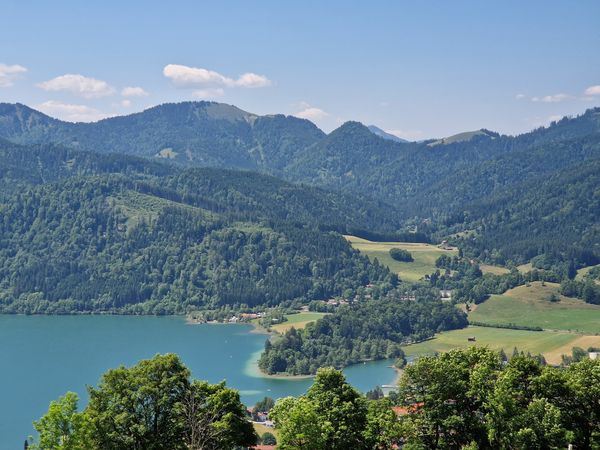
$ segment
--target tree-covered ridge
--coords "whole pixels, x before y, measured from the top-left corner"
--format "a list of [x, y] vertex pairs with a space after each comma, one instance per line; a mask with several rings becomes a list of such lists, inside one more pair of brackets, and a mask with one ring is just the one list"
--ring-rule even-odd
[[24, 146], [0, 139], [0, 195], [4, 196], [11, 193], [18, 192], [27, 186], [54, 182], [61, 179], [102, 174], [120, 174], [131, 178], [160, 177], [166, 177], [179, 171], [171, 166], [141, 158], [118, 154], [110, 154], [104, 155], [76, 150], [67, 147], [50, 144]]
[[[326, 136], [308, 121], [284, 116], [258, 116], [228, 105], [209, 102], [187, 102], [161, 105], [133, 115], [108, 119], [92, 124], [72, 124], [55, 120], [22, 105], [0, 104], [0, 137], [22, 143], [57, 144], [74, 149], [137, 155], [155, 159], [160, 158], [186, 165], [256, 170], [297, 182], [314, 184], [353, 196], [365, 196], [394, 205], [405, 222], [403, 231], [412, 225], [442, 240], [458, 232], [476, 230], [471, 255], [505, 264], [525, 262], [548, 251], [543, 244], [556, 240], [554, 231], [562, 236], [558, 242], [564, 248], [575, 241], [578, 248], [587, 247], [598, 254], [596, 233], [590, 223], [596, 219], [585, 212], [590, 193], [597, 190], [597, 179], [588, 177], [583, 186], [578, 186], [579, 167], [596, 164], [600, 156], [600, 108], [594, 108], [575, 118], [565, 118], [547, 127], [514, 137], [501, 135], [485, 130], [465, 140], [454, 140], [434, 145], [430, 142], [400, 143], [380, 138], [360, 123], [350, 121]], [[559, 177], [565, 177], [554, 184], [567, 183], [576, 185], [568, 207], [571, 223], [551, 216], [546, 209], [557, 203], [547, 186]], [[535, 235], [535, 242], [507, 240], [504, 233], [514, 229], [518, 235]], [[381, 211], [386, 205], [374, 202], [373, 209]], [[57, 168], [57, 173], [65, 172], [67, 166]], [[32, 166], [29, 177], [38, 173]], [[371, 214], [365, 209], [363, 218]], [[545, 191], [546, 198], [539, 197]]]
[[[345, 193], [332, 194], [264, 179], [257, 183], [251, 174], [238, 175], [241, 190], [231, 174], [208, 175], [200, 170], [181, 173], [178, 169], [159, 164], [139, 170], [140, 161], [113, 158], [113, 165], [126, 164], [136, 180], [156, 171], [175, 171], [163, 185], [183, 191], [190, 202], [194, 194], [204, 209], [212, 198], [247, 216], [252, 212], [278, 220], [316, 223], [322, 229], [364, 235], [367, 231], [404, 232], [415, 229], [436, 240], [453, 239], [468, 256], [509, 267], [539, 258], [558, 260], [557, 264], [582, 266], [600, 257], [596, 211], [597, 165], [600, 160], [600, 108], [594, 108], [575, 118], [564, 118], [551, 126], [513, 137], [485, 131], [471, 135], [470, 139], [439, 143], [400, 143], [380, 138], [358, 122], [348, 122], [327, 136], [308, 121], [282, 116], [257, 116], [228, 105], [206, 102], [161, 105], [138, 114], [104, 120], [93, 124], [70, 124], [52, 119], [22, 105], [0, 104], [0, 136], [16, 142], [41, 143], [36, 158], [21, 163], [15, 147], [2, 171], [35, 182], [96, 170], [98, 155], [64, 157], [62, 164], [48, 164], [52, 170], [39, 171], [38, 160], [44, 168], [48, 155], [42, 154], [50, 143], [57, 143], [71, 150], [53, 150], [48, 154], [72, 152], [76, 149], [133, 154], [157, 159], [157, 154], [185, 165], [249, 169]], [[320, 216], [316, 222], [300, 211]], [[568, 194], [561, 196], [562, 186], [568, 186]], [[8, 190], [12, 184], [5, 180]]]
[[306, 326], [303, 330], [299, 331], [292, 328], [279, 338], [267, 343], [259, 362], [259, 367], [267, 373], [310, 374], [315, 373], [319, 367], [331, 366], [339, 368], [362, 361], [395, 358], [403, 359], [401, 345], [419, 341], [432, 337], [437, 332], [465, 327], [467, 323], [466, 315], [452, 305], [439, 301], [427, 292], [420, 293], [418, 301], [410, 301], [402, 298], [400, 293], [393, 291], [387, 298], [374, 301], [363, 301], [351, 306], [341, 307], [334, 313]]
[[93, 123], [71, 123], [59, 121], [22, 105], [0, 104], [0, 136], [21, 144], [34, 144], [55, 143], [77, 149], [105, 153], [119, 153], [153, 158], [158, 157], [170, 159], [185, 165], [246, 169], [258, 169], [263, 167], [275, 170], [299, 150], [311, 145], [325, 134], [309, 121], [284, 115], [259, 116], [240, 110], [234, 106], [210, 102], [184, 102], [175, 104], [165, 104], [131, 115], [106, 119]]
[[[498, 264], [520, 264], [531, 260], [542, 268], [563, 271], [572, 262], [577, 268], [600, 263], [600, 157], [538, 180], [507, 189], [473, 206], [472, 211], [476, 219], [471, 222], [472, 231], [454, 241], [471, 255]], [[593, 144], [600, 152], [600, 139]]]
[[0, 205], [0, 227], [2, 239], [0, 254], [1, 307], [4, 312], [55, 313], [102, 311], [137, 313], [181, 313], [193, 308], [230, 304], [275, 305], [285, 300], [301, 299], [306, 300], [328, 298], [373, 282], [392, 287], [396, 279], [384, 267], [373, 264], [353, 250], [339, 234], [322, 232], [311, 226], [256, 217], [246, 221], [240, 214], [214, 212], [186, 202], [184, 192], [179, 198], [171, 199], [178, 191], [147, 182], [133, 182], [120, 176], [112, 175], [69, 179], [56, 183], [37, 186], [15, 195]]

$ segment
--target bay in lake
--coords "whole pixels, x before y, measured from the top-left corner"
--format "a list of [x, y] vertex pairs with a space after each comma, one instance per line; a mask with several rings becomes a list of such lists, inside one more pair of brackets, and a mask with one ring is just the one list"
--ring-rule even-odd
[[[180, 317], [84, 316], [16, 316], [0, 315], [0, 450], [13, 450], [22, 448], [25, 437], [35, 434], [31, 422], [44, 414], [50, 401], [70, 390], [76, 392], [86, 401], [86, 385], [96, 385], [102, 373], [120, 365], [131, 365], [142, 359], [151, 357], [157, 353], [176, 352], [192, 372], [194, 378], [207, 380], [212, 383], [226, 380], [227, 385], [240, 390], [242, 400], [250, 406], [266, 395], [274, 398], [303, 394], [313, 381], [309, 379], [294, 380], [266, 378], [259, 375], [256, 365], [256, 358], [264, 346], [265, 335], [253, 333], [250, 325], [189, 325]], [[390, 367], [390, 360], [351, 366], [345, 370], [348, 380], [360, 390], [365, 391], [379, 385], [392, 383], [396, 374]]]

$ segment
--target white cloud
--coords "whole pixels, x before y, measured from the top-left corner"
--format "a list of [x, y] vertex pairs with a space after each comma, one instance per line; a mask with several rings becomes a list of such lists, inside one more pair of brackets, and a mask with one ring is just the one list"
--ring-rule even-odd
[[302, 103], [303, 109], [300, 111], [293, 114], [293, 116], [313, 121], [323, 119], [329, 116], [329, 114], [323, 110], [319, 108], [311, 106], [305, 103]]
[[37, 105], [36, 104], [35, 108], [51, 116], [72, 122], [93, 122], [110, 116], [109, 114], [105, 114], [94, 108], [85, 105], [75, 104], [69, 104], [51, 100]]
[[532, 97], [531, 101], [535, 102], [552, 103], [556, 103], [572, 99], [573, 97], [567, 94], [562, 93], [558, 93], [560, 94], [548, 95], [541, 97]]
[[115, 94], [115, 89], [104, 81], [87, 77], [77, 74], [66, 74], [38, 84], [37, 86], [47, 91], [68, 91], [72, 93], [88, 99], [109, 96]]
[[235, 81], [235, 85], [240, 87], [251, 88], [257, 88], [270, 86], [272, 83], [267, 77], [260, 75], [252, 73], [244, 73]]
[[526, 96], [523, 94], [520, 93], [516, 95], [515, 98], [515, 99], [520, 100], [525, 98]]
[[234, 87], [255, 88], [266, 87], [273, 83], [265, 76], [252, 73], [244, 73], [237, 80], [223, 75], [217, 72], [202, 68], [198, 68], [174, 64], [169, 64], [163, 68], [163, 75], [171, 80], [174, 85], [181, 88], [221, 87]]
[[193, 97], [200, 99], [211, 99], [223, 96], [225, 91], [221, 88], [207, 88], [209, 89], [204, 89], [196, 90], [192, 93]]
[[589, 86], [585, 91], [585, 95], [588, 96], [593, 96], [600, 95], [600, 85]]
[[385, 132], [396, 136], [400, 138], [412, 141], [422, 140], [424, 137], [423, 131], [417, 130], [402, 130], [394, 129], [392, 130], [384, 130]]
[[125, 99], [121, 101], [121, 106], [125, 108], [127, 108], [131, 107], [132, 103], [131, 100], [127, 99]]
[[27, 72], [27, 68], [20, 65], [7, 65], [0, 63], [0, 87], [9, 87], [13, 85], [15, 80]]
[[139, 87], [126, 87], [122, 89], [121, 94], [124, 97], [142, 97], [150, 95], [143, 88]]

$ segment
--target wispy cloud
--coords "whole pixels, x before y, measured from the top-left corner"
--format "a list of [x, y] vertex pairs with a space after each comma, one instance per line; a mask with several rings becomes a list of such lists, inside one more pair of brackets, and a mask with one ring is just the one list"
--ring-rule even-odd
[[520, 93], [516, 95], [515, 94], [515, 99], [520, 100], [524, 99], [525, 97], [526, 99], [526, 95], [521, 93]]
[[144, 97], [150, 95], [143, 88], [139, 87], [126, 87], [121, 90], [121, 95], [124, 97]]
[[9, 87], [13, 85], [15, 80], [27, 72], [27, 68], [20, 65], [8, 65], [0, 63], [0, 87]]
[[85, 105], [77, 104], [69, 104], [51, 100], [37, 105], [36, 104], [35, 108], [49, 115], [66, 121], [75, 122], [93, 122], [111, 116], [110, 114], [105, 114], [94, 108]]
[[173, 64], [164, 66], [163, 75], [171, 81], [176, 87], [183, 88], [205, 88], [210, 87], [231, 88], [235, 87], [250, 88], [260, 88], [269, 86], [273, 83], [265, 76], [249, 72], [241, 75], [236, 79], [228, 77], [217, 72], [203, 68], [191, 67], [183, 65]]
[[596, 96], [600, 95], [600, 85], [593, 85], [595, 86], [591, 86], [586, 89], [584, 94], [587, 96]]
[[329, 114], [323, 110], [319, 108], [312, 106], [305, 102], [300, 102], [299, 106], [301, 110], [293, 114], [293, 116], [313, 121], [323, 119], [329, 116]]
[[78, 74], [66, 74], [38, 84], [38, 87], [47, 91], [67, 91], [87, 99], [104, 97], [112, 95], [117, 91], [105, 81], [88, 77]]
[[530, 99], [534, 102], [552, 103], [556, 103], [565, 101], [573, 99], [574, 97], [570, 95], [562, 93], [558, 93], [558, 94], [542, 96], [543, 97], [533, 97]]

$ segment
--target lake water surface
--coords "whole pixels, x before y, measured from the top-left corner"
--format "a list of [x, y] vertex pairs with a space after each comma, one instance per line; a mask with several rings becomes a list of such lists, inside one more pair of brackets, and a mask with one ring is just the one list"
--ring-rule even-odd
[[[23, 448], [24, 438], [35, 433], [30, 422], [44, 414], [50, 401], [70, 390], [76, 392], [86, 401], [86, 385], [96, 385], [102, 373], [120, 365], [131, 365], [142, 359], [151, 357], [157, 353], [176, 352], [192, 372], [193, 377], [214, 383], [225, 379], [228, 386], [238, 389], [244, 402], [249, 406], [265, 396], [278, 397], [302, 394], [312, 383], [311, 379], [293, 380], [265, 378], [258, 373], [255, 360], [264, 345], [265, 335], [252, 333], [249, 325], [190, 325], [179, 317], [83, 316], [18, 316], [0, 315], [0, 450], [17, 450]], [[345, 370], [348, 380], [359, 389], [365, 391], [379, 385], [392, 383], [396, 373], [389, 367], [390, 360], [352, 366]]]

